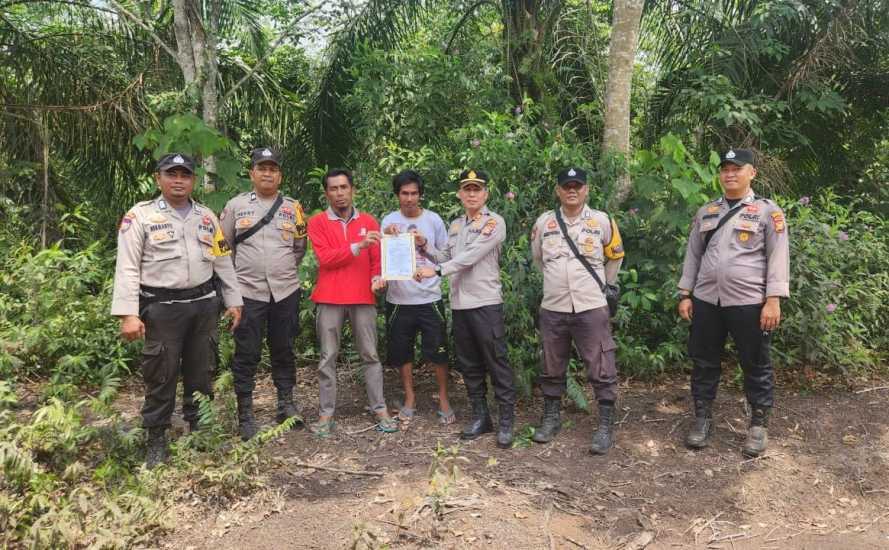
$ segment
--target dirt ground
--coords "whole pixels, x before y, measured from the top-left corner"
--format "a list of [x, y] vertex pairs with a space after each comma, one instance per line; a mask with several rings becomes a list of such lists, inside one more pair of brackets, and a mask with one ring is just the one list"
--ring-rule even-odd
[[[464, 443], [456, 435], [467, 410], [464, 388], [455, 378], [451, 386], [458, 424], [440, 427], [435, 420], [434, 381], [428, 373], [418, 373], [419, 415], [399, 434], [373, 432], [360, 381], [345, 373], [340, 383], [337, 433], [324, 441], [304, 431], [294, 431], [264, 450], [271, 460], [265, 488], [221, 510], [184, 502], [175, 509], [175, 529], [156, 544], [162, 548], [303, 549], [356, 548], [661, 549], [683, 548], [732, 549], [889, 549], [889, 425], [886, 388], [857, 393], [846, 390], [809, 394], [779, 389], [770, 429], [770, 446], [766, 456], [750, 461], [740, 455], [746, 424], [743, 396], [724, 382], [715, 412], [715, 429], [710, 448], [692, 453], [681, 444], [690, 421], [688, 392], [683, 379], [656, 384], [628, 383], [622, 389], [616, 447], [606, 457], [594, 457], [586, 451], [597, 417], [569, 406], [563, 414], [564, 429], [553, 443], [501, 450], [490, 436]], [[310, 421], [317, 411], [317, 392], [309, 369], [302, 369], [297, 396]], [[274, 420], [274, 390], [266, 377], [257, 388], [258, 417], [266, 425]], [[541, 399], [520, 403], [518, 427], [523, 434], [540, 417]], [[400, 394], [398, 378], [392, 371], [386, 377], [387, 398], [392, 406]]]

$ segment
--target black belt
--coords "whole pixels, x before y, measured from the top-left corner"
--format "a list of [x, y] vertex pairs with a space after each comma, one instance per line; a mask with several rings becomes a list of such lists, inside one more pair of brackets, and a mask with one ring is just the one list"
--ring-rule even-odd
[[152, 287], [144, 285], [140, 285], [140, 301], [144, 304], [156, 302], [179, 301], [193, 300], [207, 295], [216, 290], [213, 280], [212, 278], [196, 287], [184, 289], [175, 289]]

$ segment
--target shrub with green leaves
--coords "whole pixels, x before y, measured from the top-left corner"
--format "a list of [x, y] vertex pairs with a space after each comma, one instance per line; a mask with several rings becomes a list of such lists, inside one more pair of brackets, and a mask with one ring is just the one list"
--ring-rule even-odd
[[118, 322], [109, 314], [113, 267], [113, 253], [104, 242], [98, 241], [81, 250], [68, 250], [57, 244], [40, 251], [28, 243], [22, 243], [0, 260], [0, 377], [24, 376], [35, 374], [52, 377], [56, 383], [67, 382], [73, 384], [84, 382], [97, 384], [109, 376], [117, 376], [128, 371], [135, 349], [122, 343], [118, 335]]

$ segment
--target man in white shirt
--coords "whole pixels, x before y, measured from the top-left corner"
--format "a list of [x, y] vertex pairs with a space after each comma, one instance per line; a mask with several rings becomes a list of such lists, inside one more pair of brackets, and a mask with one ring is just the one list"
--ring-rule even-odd
[[[417, 333], [421, 334], [421, 351], [423, 362], [434, 367], [437, 381], [439, 402], [438, 417], [441, 424], [451, 424], [456, 418], [450, 406], [447, 393], [448, 367], [447, 337], [444, 307], [441, 294], [440, 277], [436, 276], [420, 281], [388, 281], [386, 295], [387, 361], [391, 366], [400, 368], [405, 398], [398, 417], [407, 423], [416, 413], [416, 398], [413, 385], [414, 350]], [[393, 191], [399, 199], [399, 210], [386, 214], [381, 225], [385, 234], [413, 233], [426, 236], [435, 248], [444, 248], [448, 238], [447, 230], [443, 221], [437, 214], [420, 206], [423, 193], [423, 180], [416, 171], [405, 170], [393, 177]], [[434, 266], [432, 261], [418, 252], [416, 256], [417, 267]]]

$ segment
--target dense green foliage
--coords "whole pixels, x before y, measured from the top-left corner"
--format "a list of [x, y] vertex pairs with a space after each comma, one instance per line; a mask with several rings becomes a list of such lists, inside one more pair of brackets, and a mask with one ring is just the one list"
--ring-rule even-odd
[[[627, 169], [634, 185], [628, 200], [612, 209], [625, 241], [622, 308], [614, 322], [622, 376], [644, 377], [683, 370], [687, 327], [676, 315], [674, 294], [691, 217], [698, 207], [719, 194], [716, 152], [727, 146], [752, 146], [763, 154], [754, 189], [785, 207], [792, 246], [792, 297], [782, 304], [784, 319], [774, 346], [776, 364], [852, 377], [882, 371], [889, 359], [889, 138], [889, 5], [886, 0], [698, 0], [647, 3], [631, 101], [633, 155], [609, 159], [600, 155], [611, 2], [566, 0], [482, 2], [455, 0], [330, 2], [320, 17], [293, 28], [304, 2], [207, 0], [200, 9], [220, 8], [217, 53], [221, 107], [212, 128], [199, 114], [197, 88], [185, 85], [176, 60], [158, 44], [175, 44], [172, 3], [11, 1], [0, 6], [0, 533], [0, 544], [40, 547], [124, 547], [148, 538], [165, 524], [164, 508], [180, 483], [196, 493], [222, 499], [256, 486], [260, 445], [287, 427], [273, 430], [249, 445], [233, 445], [232, 391], [225, 371], [217, 382], [216, 401], [201, 399], [202, 432], [176, 440], [171, 467], [152, 473], [140, 470], [141, 434], [131, 412], [112, 408], [119, 385], [133, 379], [139, 344], [125, 345], [117, 338], [117, 321], [108, 316], [116, 224], [127, 208], [157, 192], [149, 172], [154, 158], [173, 148], [215, 160], [215, 191], [197, 190], [198, 198], [217, 209], [247, 185], [244, 159], [253, 146], [274, 144], [284, 151], [284, 190], [314, 212], [326, 205], [318, 177], [331, 164], [355, 169], [358, 207], [379, 217], [398, 207], [389, 182], [399, 169], [414, 168], [426, 177], [425, 205], [449, 221], [459, 214], [454, 177], [468, 165], [492, 174], [490, 207], [505, 217], [509, 233], [501, 255], [509, 355], [526, 396], [530, 394], [541, 357], [535, 321], [542, 279], [531, 263], [527, 237], [536, 217], [554, 205], [554, 173], [571, 163], [596, 169], [589, 202], [598, 209], [611, 202], [616, 177]], [[317, 359], [312, 307], [304, 295], [297, 352], [306, 365]], [[317, 264], [309, 253], [300, 269], [305, 291], [310, 290]], [[569, 396], [584, 409], [588, 401], [578, 378], [570, 380]], [[223, 366], [231, 355], [231, 339], [222, 339]], [[141, 16], [141, 26], [122, 13], [121, 6]], [[325, 36], [319, 43], [298, 40], [312, 33]]]

